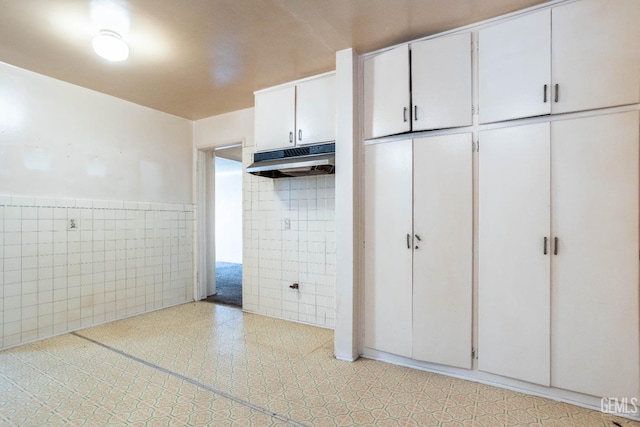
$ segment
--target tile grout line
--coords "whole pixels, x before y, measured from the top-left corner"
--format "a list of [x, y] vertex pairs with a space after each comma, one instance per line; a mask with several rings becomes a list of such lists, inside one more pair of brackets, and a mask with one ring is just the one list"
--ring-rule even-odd
[[179, 379], [233, 401], [251, 409], [259, 412], [291, 425], [298, 427], [307, 427], [305, 425], [285, 417], [249, 402], [245, 400], [213, 387], [207, 385], [188, 377], [157, 365], [127, 353], [116, 348], [80, 334], [76, 332], [71, 332], [70, 334], [95, 344], [106, 349], [156, 370]]

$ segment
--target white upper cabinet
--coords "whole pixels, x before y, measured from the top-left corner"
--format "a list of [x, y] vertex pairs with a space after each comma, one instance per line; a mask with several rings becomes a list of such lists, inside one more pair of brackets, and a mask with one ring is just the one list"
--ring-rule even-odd
[[297, 145], [316, 144], [335, 140], [336, 105], [335, 92], [335, 74], [330, 74], [280, 88], [262, 91], [255, 94], [255, 141], [256, 151], [262, 151], [293, 147]]
[[409, 45], [403, 45], [368, 59], [364, 61], [364, 138], [368, 139], [407, 132], [466, 126], [472, 125], [472, 56], [471, 33], [457, 35], [427, 40], [411, 44], [411, 62], [409, 58]]
[[411, 44], [411, 74], [412, 84], [411, 93], [413, 106], [412, 117], [412, 130], [416, 131], [472, 125], [472, 82], [471, 33], [464, 33], [458, 35], [443, 37]]
[[291, 86], [271, 91], [259, 93], [255, 95], [255, 142], [256, 150], [262, 151], [294, 146], [295, 112], [295, 86]]
[[[579, 2], [553, 8], [552, 23], [553, 44], [552, 49], [552, 81], [554, 85], [554, 100], [552, 111], [556, 113], [568, 112], [635, 103], [640, 102], [640, 26], [638, 22], [640, 18], [640, 0], [584, 0]], [[555, 85], [559, 85], [556, 102]]]
[[297, 145], [313, 144], [334, 141], [335, 137], [336, 120], [335, 75], [330, 75], [325, 77], [302, 82], [296, 86], [296, 125], [297, 129], [296, 140]]
[[408, 45], [403, 45], [375, 56], [364, 61], [364, 138], [368, 139], [411, 131], [410, 102], [409, 49]]
[[583, 0], [510, 20], [479, 31], [479, 108], [480, 124], [540, 115], [579, 111], [640, 102], [640, 27], [636, 24], [640, 13], [640, 0]]
[[551, 10], [545, 10], [484, 29], [479, 32], [479, 114], [481, 123], [493, 122], [531, 116], [549, 114], [551, 110], [550, 90], [551, 48]]

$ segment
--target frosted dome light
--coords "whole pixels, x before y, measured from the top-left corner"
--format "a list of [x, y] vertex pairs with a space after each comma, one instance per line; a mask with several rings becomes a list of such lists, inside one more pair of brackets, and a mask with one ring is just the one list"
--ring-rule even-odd
[[99, 34], [93, 38], [93, 42], [92, 42], [94, 51], [100, 56], [110, 61], [122, 61], [128, 59], [129, 51], [128, 45], [124, 42], [119, 34], [110, 30], [101, 30]]

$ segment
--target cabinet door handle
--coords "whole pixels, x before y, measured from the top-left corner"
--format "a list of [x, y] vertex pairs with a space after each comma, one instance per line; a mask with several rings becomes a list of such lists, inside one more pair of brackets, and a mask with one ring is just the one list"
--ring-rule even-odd
[[407, 122], [407, 116], [408, 108], [406, 107], [404, 107], [403, 114], [403, 118], [404, 122]]
[[555, 95], [554, 102], [556, 102], [556, 104], [559, 100], [559, 84], [555, 84]]
[[417, 234], [415, 234], [415, 238], [420, 242], [421, 240], [420, 236]]
[[543, 102], [546, 103], [547, 103], [547, 95], [548, 85], [546, 84], [544, 85]]
[[407, 247], [409, 249], [411, 249], [410, 240], [410, 236], [411, 238], [410, 234], [408, 234], [406, 235]]
[[303, 130], [299, 129], [298, 134], [298, 140], [301, 141], [302, 141], [302, 131]]
[[289, 135], [289, 142], [292, 143], [293, 143], [293, 132], [290, 132]]
[[547, 252], [548, 238], [546, 237], [544, 237], [544, 245], [543, 254], [546, 255], [547, 255], [548, 251]]
[[558, 247], [559, 239], [560, 238], [556, 237], [554, 239], [554, 255], [558, 255]]
[[418, 120], [418, 116], [417, 111], [418, 113], [418, 108], [416, 104], [414, 107], [414, 121], [417, 121]]

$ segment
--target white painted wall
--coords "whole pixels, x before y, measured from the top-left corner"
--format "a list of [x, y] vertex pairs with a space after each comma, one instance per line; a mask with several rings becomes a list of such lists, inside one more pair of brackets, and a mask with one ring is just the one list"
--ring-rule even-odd
[[196, 149], [213, 148], [237, 143], [244, 142], [243, 146], [254, 146], [254, 107], [199, 120], [194, 122], [193, 135], [194, 146]]
[[0, 262], [0, 349], [193, 300], [193, 275], [192, 122], [12, 66], [0, 62]]
[[192, 167], [192, 121], [183, 119], [6, 64], [0, 62], [0, 194], [176, 203], [191, 203]]
[[242, 215], [243, 211], [242, 204], [243, 199], [242, 192], [242, 162], [216, 157], [215, 176], [215, 261], [219, 262], [242, 263]]

